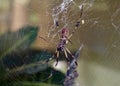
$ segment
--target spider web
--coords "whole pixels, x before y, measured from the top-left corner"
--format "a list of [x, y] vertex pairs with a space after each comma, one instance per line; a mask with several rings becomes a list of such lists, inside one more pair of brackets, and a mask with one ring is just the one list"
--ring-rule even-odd
[[[79, 16], [81, 11], [81, 7], [83, 4], [83, 14], [82, 19], [83, 19], [85, 23], [82, 25], [80, 25], [79, 29], [76, 31], [71, 40], [72, 40], [73, 44], [68, 44], [67, 46], [71, 51], [75, 51], [80, 45], [82, 42], [85, 46], [85, 49], [83, 54], [81, 58], [83, 61], [87, 62], [86, 60], [88, 60], [88, 62], [94, 63], [104, 66], [110, 69], [113, 69], [117, 71], [120, 71], [118, 66], [120, 63], [120, 53], [119, 55], [120, 47], [120, 5], [119, 7], [120, 1], [116, 2], [112, 0], [106, 1], [108, 0], [46, 0], [45, 4], [46, 8], [45, 9], [40, 6], [41, 5], [43, 4], [43, 0], [31, 0], [29, 3], [28, 8], [26, 9], [28, 14], [29, 14], [30, 19], [27, 24], [31, 24], [36, 26], [40, 26], [41, 30], [42, 29], [46, 28], [44, 35], [45, 38], [54, 38], [52, 41], [57, 43], [56, 39], [58, 39], [53, 37], [59, 30], [67, 25], [67, 26], [71, 32], [75, 26], [75, 24], [79, 18]], [[49, 18], [46, 23], [44, 27], [44, 25], [42, 26], [37, 19], [41, 18], [41, 15], [39, 11], [44, 11], [46, 17]], [[83, 85], [88, 86], [92, 86], [93, 84], [92, 80], [91, 82], [87, 81], [89, 79], [95, 75], [92, 75], [91, 71], [86, 72], [86, 73], [91, 75], [86, 79], [86, 84], [83, 80]], [[35, 21], [31, 19], [31, 15], [34, 15], [37, 22], [33, 22]], [[56, 21], [59, 22], [59, 26], [57, 29], [56, 26]], [[76, 82], [76, 86], [80, 86], [81, 83]], [[80, 72], [81, 71], [85, 69], [80, 68]], [[96, 56], [95, 58], [92, 54], [95, 54]], [[36, 5], [35, 8], [33, 8], [34, 4]], [[51, 43], [48, 45], [47, 46], [51, 45]], [[82, 80], [81, 77], [80, 80]]]

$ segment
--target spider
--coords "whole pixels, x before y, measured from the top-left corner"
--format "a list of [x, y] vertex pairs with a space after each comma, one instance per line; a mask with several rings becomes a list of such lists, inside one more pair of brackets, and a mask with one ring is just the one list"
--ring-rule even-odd
[[[84, 20], [81, 20], [83, 12], [83, 4], [81, 7], [81, 12], [79, 20], [76, 22], [75, 27], [72, 32], [71, 35], [69, 29], [66, 27], [64, 27], [55, 34], [54, 37], [57, 35], [59, 36], [59, 43], [57, 45], [56, 50], [53, 56], [46, 61], [47, 62], [48, 62], [52, 59], [55, 58], [56, 59], [56, 63], [55, 66], [57, 66], [59, 57], [59, 53], [62, 52], [64, 52], [66, 59], [68, 63], [70, 62], [69, 59], [68, 54], [74, 59], [75, 58], [73, 54], [71, 52], [66, 46], [67, 43], [68, 45], [68, 42], [72, 43], [70, 39], [75, 32], [78, 28], [81, 22], [83, 23], [81, 24], [84, 24]], [[59, 22], [57, 20], [56, 25], [57, 28], [59, 26]], [[41, 38], [46, 41], [48, 41], [42, 37], [39, 38]], [[77, 62], [75, 62], [76, 64], [77, 66]]]
[[[57, 33], [59, 37], [59, 43], [57, 45], [55, 53], [51, 58], [56, 57], [56, 61], [57, 61], [57, 63], [55, 64], [55, 66], [58, 64], [58, 58], [59, 58], [59, 54], [60, 52], [64, 52], [67, 62], [69, 62], [68, 54], [70, 54], [72, 58], [73, 57], [74, 58], [74, 57], [70, 51], [66, 46], [67, 43], [69, 42], [72, 43], [70, 39], [72, 37], [72, 34], [71, 35], [69, 34], [69, 29], [67, 27], [62, 28], [59, 32]], [[49, 60], [47, 61], [48, 62]], [[67, 54], [67, 53], [69, 53]]]

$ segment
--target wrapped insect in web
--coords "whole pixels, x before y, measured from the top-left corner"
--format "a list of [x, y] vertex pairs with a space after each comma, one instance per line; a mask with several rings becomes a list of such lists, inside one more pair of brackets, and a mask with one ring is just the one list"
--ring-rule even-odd
[[81, 45], [77, 51], [74, 56], [76, 57], [72, 60], [70, 62], [67, 70], [65, 79], [63, 84], [65, 85], [63, 86], [71, 86], [72, 85], [73, 86], [75, 78], [79, 76], [79, 75], [76, 69], [77, 67], [77, 65], [75, 63], [78, 58], [79, 58], [81, 51], [83, 47], [83, 44], [81, 44]]

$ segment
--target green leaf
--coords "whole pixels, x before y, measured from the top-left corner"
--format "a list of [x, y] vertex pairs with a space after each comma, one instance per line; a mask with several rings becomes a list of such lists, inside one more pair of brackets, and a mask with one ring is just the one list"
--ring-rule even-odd
[[23, 51], [29, 48], [32, 42], [34, 42], [35, 38], [36, 40], [38, 29], [38, 27], [28, 26], [25, 27], [21, 29], [17, 32], [11, 33], [10, 32], [5, 34], [6, 35], [1, 36], [0, 39], [0, 54], [1, 52], [0, 56], [0, 60], [8, 54], [12, 53], [13, 52], [18, 52]]
[[[61, 86], [63, 83], [63, 79], [64, 81], [65, 75], [61, 72], [56, 70], [51, 67], [48, 67], [48, 68], [44, 70], [40, 70], [40, 71], [36, 73], [31, 73], [33, 74], [29, 73], [25, 73], [27, 72], [23, 71], [27, 69], [21, 69], [23, 68], [19, 69], [22, 71], [17, 72], [15, 69], [14, 73], [12, 70], [9, 74], [6, 75], [6, 79], [4, 80], [5, 82], [3, 84], [7, 83], [5, 84], [9, 85], [9, 81], [8, 83], [9, 79], [11, 83], [11, 86], [13, 86], [19, 83], [20, 84], [22, 84], [19, 86], [25, 86], [23, 85], [27, 86], [31, 86], [32, 82], [33, 84], [33, 86], [35, 86], [42, 83], [47, 84], [44, 86], [52, 86], [50, 85], [55, 86]], [[39, 65], [40, 67], [40, 64], [32, 64], [31, 68], [32, 67], [36, 65]], [[27, 83], [27, 84], [25, 83], [26, 81]], [[26, 67], [28, 68], [27, 65]], [[52, 77], [51, 75], [52, 72]]]
[[0, 75], [3, 75], [4, 76], [5, 71], [5, 67], [4, 67], [2, 59], [5, 57], [6, 57], [6, 55], [10, 54], [14, 54], [16, 52], [18, 53], [26, 51], [30, 46], [32, 42], [33, 43], [37, 36], [38, 31], [38, 27], [31, 26], [27, 26], [25, 27], [20, 29], [19, 31], [15, 32], [9, 32], [1, 36], [0, 37]]

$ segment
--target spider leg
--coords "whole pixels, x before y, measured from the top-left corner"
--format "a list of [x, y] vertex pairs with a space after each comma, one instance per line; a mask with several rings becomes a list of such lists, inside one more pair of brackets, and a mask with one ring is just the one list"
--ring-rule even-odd
[[83, 10], [83, 6], [82, 4], [81, 9], [80, 17], [76, 23], [75, 27], [72, 32], [68, 37], [69, 40], [73, 35], [80, 25], [81, 21], [83, 25], [84, 23], [83, 19], [82, 21]]
[[69, 63], [69, 60], [67, 52], [65, 48], [64, 49], [64, 53], [68, 63]]
[[58, 62], [59, 55], [59, 51], [56, 51], [56, 62], [55, 66], [57, 66]]
[[78, 28], [76, 25], [72, 32], [68, 37], [68, 40], [70, 40], [70, 39]]
[[59, 55], [59, 51], [56, 50], [54, 55], [47, 60], [46, 59], [46, 63], [47, 63], [51, 60], [56, 57], [56, 62], [55, 66], [57, 66], [58, 62]]
[[72, 41], [69, 39], [67, 39], [66, 42], [67, 45], [69, 41], [70, 44], [72, 44]]
[[[70, 54], [73, 59], [75, 59], [75, 57], [67, 47], [65, 47], [66, 51]], [[77, 65], [78, 65], [76, 60], [75, 63]]]
[[65, 50], [72, 56], [73, 56], [70, 50], [66, 47], [65, 46]]
[[58, 51], [56, 50], [54, 54], [55, 55], [52, 55], [47, 61], [46, 59], [46, 63], [47, 63], [58, 55], [57, 54]]
[[53, 56], [46, 60], [46, 64], [47, 63], [53, 59], [54, 58], [54, 54]]

